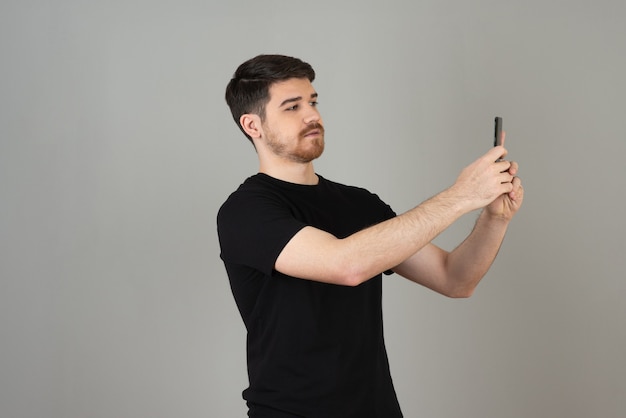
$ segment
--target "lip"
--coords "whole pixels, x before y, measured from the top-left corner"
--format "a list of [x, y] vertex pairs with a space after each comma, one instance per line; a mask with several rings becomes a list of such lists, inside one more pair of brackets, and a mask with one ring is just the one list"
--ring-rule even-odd
[[322, 132], [318, 129], [313, 129], [315, 130], [308, 131], [304, 136], [306, 137], [315, 136], [319, 136], [321, 133]]

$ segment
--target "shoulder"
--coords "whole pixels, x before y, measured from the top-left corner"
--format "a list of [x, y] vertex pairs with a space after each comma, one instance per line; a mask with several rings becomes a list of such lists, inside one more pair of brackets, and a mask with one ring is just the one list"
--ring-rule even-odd
[[319, 186], [331, 191], [335, 192], [351, 194], [360, 195], [375, 195], [365, 188], [357, 186], [345, 184], [330, 180], [318, 174], [319, 180]]
[[268, 176], [261, 174], [257, 174], [248, 178], [232, 193], [228, 197], [219, 209], [217, 214], [218, 222], [230, 220], [240, 222], [245, 219], [254, 218], [254, 219], [261, 218], [273, 217], [283, 213], [288, 207], [288, 199], [289, 191], [284, 189], [284, 187], [274, 179]]
[[220, 212], [230, 207], [239, 205], [243, 202], [250, 201], [259, 198], [271, 196], [273, 192], [270, 182], [265, 181], [262, 175], [256, 174], [246, 179], [235, 191], [231, 193], [222, 205], [220, 209]]
[[379, 202], [384, 203], [377, 194], [363, 187], [343, 184], [338, 182], [329, 180], [319, 175], [320, 179], [320, 185], [322, 185], [331, 193], [341, 196], [346, 199], [353, 199], [364, 200], [368, 202]]

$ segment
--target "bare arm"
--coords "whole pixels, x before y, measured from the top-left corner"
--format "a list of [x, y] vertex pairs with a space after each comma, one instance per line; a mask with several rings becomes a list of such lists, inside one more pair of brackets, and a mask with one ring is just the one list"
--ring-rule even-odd
[[434, 245], [430, 244], [394, 268], [395, 272], [406, 278], [444, 295], [451, 297], [468, 297], [472, 295], [476, 287], [495, 259], [504, 237], [508, 223], [502, 220], [492, 221], [487, 220], [484, 211], [479, 218], [471, 234], [456, 248], [452, 252], [448, 252]]
[[296, 234], [285, 247], [277, 259], [275, 267], [278, 271], [294, 277], [343, 285], [358, 285], [379, 273], [397, 266], [419, 251], [462, 215], [471, 211], [488, 205], [502, 195], [512, 191], [512, 175], [506, 171], [511, 167], [509, 162], [494, 162], [506, 152], [502, 147], [496, 147], [463, 170], [454, 185], [409, 211], [394, 218], [358, 232], [344, 239], [338, 239], [330, 234], [312, 227], [306, 227]]
[[[472, 232], [460, 245], [451, 252], [444, 251], [434, 245], [430, 244], [394, 268], [395, 272], [413, 281], [449, 297], [468, 297], [472, 295], [476, 287], [491, 266], [500, 248], [510, 221], [521, 205], [523, 198], [523, 190], [520, 178], [514, 177], [512, 182], [513, 190], [509, 193], [501, 196], [485, 208], [481, 213]], [[509, 170], [512, 175], [517, 174], [517, 164], [513, 163]]]

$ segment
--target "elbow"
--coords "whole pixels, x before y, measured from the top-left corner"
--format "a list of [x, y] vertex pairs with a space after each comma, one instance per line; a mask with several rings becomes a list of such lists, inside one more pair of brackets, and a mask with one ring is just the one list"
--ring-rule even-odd
[[347, 276], [349, 277], [344, 277], [344, 278], [341, 283], [343, 286], [350, 287], [356, 287], [363, 283], [364, 281], [359, 277], [351, 276]]
[[451, 292], [445, 295], [449, 297], [449, 298], [456, 299], [465, 299], [469, 298], [473, 295], [474, 291], [473, 289], [469, 290], [466, 290]]
[[458, 299], [466, 299], [471, 297], [474, 293], [482, 277], [483, 276], [472, 275], [474, 276], [449, 276], [444, 289], [443, 294], [449, 298]]
[[351, 272], [345, 272], [342, 276], [340, 282], [343, 286], [350, 287], [354, 287], [358, 286], [369, 279], [369, 276], [367, 279], [360, 271], [355, 271]]
[[446, 296], [453, 299], [466, 299], [471, 297], [474, 293], [476, 286], [458, 286], [453, 288], [449, 289], [442, 293]]
[[352, 262], [346, 262], [340, 269], [337, 273], [338, 281], [337, 279], [338, 284], [348, 287], [355, 287], [369, 280], [373, 276], [361, 266]]

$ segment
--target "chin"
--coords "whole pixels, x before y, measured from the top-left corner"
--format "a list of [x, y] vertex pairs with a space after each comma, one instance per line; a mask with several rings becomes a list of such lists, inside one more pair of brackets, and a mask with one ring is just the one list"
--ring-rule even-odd
[[325, 145], [323, 139], [317, 140], [311, 143], [307, 144], [307, 146], [303, 147], [293, 155], [294, 159], [307, 163], [312, 161], [320, 157], [324, 151]]
[[324, 144], [322, 143], [318, 145], [317, 145], [314, 150], [310, 150], [312, 151], [307, 155], [310, 157], [309, 162], [318, 158], [323, 154], [324, 150]]

